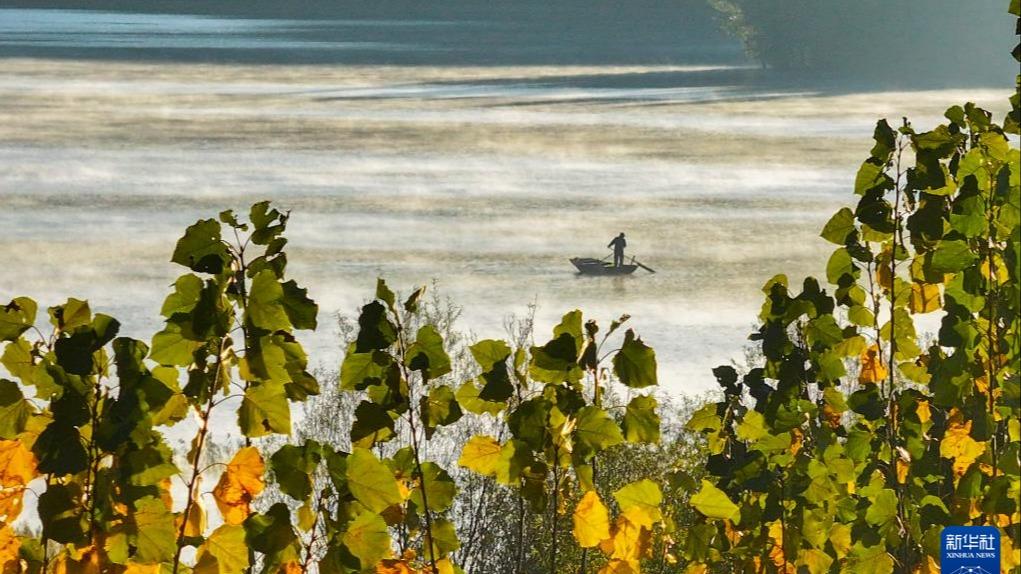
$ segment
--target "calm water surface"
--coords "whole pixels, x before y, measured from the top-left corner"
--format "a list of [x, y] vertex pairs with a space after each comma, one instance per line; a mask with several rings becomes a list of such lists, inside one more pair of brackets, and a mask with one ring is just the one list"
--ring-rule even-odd
[[[320, 331], [302, 335], [320, 366], [334, 367], [340, 359], [335, 314], [351, 314], [372, 292], [376, 275], [405, 291], [429, 281], [464, 307], [463, 326], [482, 337], [501, 336], [503, 320], [536, 302], [543, 337], [561, 313], [577, 307], [605, 322], [628, 312], [636, 329], [658, 351], [662, 379], [672, 392], [697, 392], [715, 386], [709, 368], [740, 358], [761, 300], [760, 284], [779, 271], [795, 277], [821, 273], [830, 249], [817, 233], [832, 212], [852, 199], [851, 184], [876, 118], [909, 116], [921, 127], [935, 124], [946, 106], [969, 99], [1002, 111], [1010, 88], [903, 91], [816, 90], [762, 85], [726, 42], [650, 44], [643, 64], [536, 64], [524, 40], [506, 40], [509, 25], [483, 21], [269, 20], [92, 12], [0, 9], [0, 300], [27, 293], [49, 306], [74, 295], [123, 320], [123, 333], [146, 339], [159, 327], [158, 309], [180, 269], [167, 262], [175, 240], [192, 221], [267, 198], [291, 212], [290, 272], [320, 304]], [[578, 278], [567, 260], [571, 256], [604, 257], [606, 243], [621, 230], [627, 233], [631, 252], [659, 272], [623, 278]], [[459, 37], [494, 37], [495, 62], [459, 52]], [[331, 63], [282, 63], [288, 54], [327, 53]], [[219, 50], [235, 63], [184, 56]], [[107, 58], [111, 50], [134, 50], [129, 58]]]

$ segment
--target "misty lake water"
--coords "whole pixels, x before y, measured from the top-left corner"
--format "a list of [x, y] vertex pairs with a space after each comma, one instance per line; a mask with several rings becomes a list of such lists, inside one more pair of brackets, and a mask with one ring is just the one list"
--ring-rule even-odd
[[[159, 305], [181, 269], [168, 262], [175, 239], [193, 221], [268, 198], [291, 212], [289, 272], [320, 304], [320, 330], [302, 335], [317, 365], [334, 369], [340, 358], [336, 313], [352, 314], [372, 294], [376, 275], [403, 291], [435, 280], [439, 291], [464, 307], [462, 326], [480, 337], [503, 337], [503, 320], [536, 302], [540, 338], [565, 311], [577, 308], [606, 323], [623, 313], [658, 354], [662, 380], [671, 392], [696, 392], [715, 387], [710, 368], [741, 357], [761, 301], [760, 285], [775, 273], [821, 274], [830, 249], [817, 233], [833, 211], [850, 202], [855, 170], [868, 151], [875, 119], [909, 117], [919, 126], [934, 126], [947, 106], [971, 99], [1002, 114], [1011, 87], [895, 91], [815, 90], [760, 83], [732, 46], [684, 44], [661, 64], [535, 63], [524, 40], [506, 40], [510, 31], [487, 22], [270, 20], [0, 8], [0, 300], [27, 294], [50, 306], [73, 295], [122, 320], [122, 333], [146, 339], [159, 327]], [[628, 234], [629, 252], [659, 272], [622, 278], [578, 277], [567, 259], [574, 256], [604, 257], [606, 243], [621, 230]], [[459, 39], [473, 26], [475, 37], [493, 37], [499, 62], [457, 55]], [[324, 62], [287, 63], [271, 56], [295, 52], [324, 54]], [[221, 50], [223, 62], [189, 58], [188, 54]], [[139, 50], [136, 58], [105, 58], [104, 50]]]

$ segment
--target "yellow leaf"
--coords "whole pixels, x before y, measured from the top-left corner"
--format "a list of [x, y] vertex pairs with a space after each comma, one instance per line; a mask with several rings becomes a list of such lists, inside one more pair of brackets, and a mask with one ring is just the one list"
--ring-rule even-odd
[[864, 383], [877, 383], [886, 379], [888, 372], [880, 356], [880, 350], [878, 344], [873, 344], [865, 349], [861, 355], [861, 371], [859, 375], [859, 382]]
[[291, 560], [282, 565], [278, 570], [278, 574], [303, 574], [303, 568], [297, 561]]
[[19, 440], [0, 440], [0, 483], [3, 487], [16, 486], [24, 486], [37, 476], [35, 455]]
[[909, 308], [912, 313], [928, 313], [940, 309], [940, 293], [939, 286], [934, 284], [916, 283], [911, 283], [911, 293], [909, 301]]
[[640, 574], [639, 565], [634, 562], [625, 560], [615, 559], [608, 562], [604, 567], [599, 570], [599, 574]]
[[492, 476], [496, 474], [496, 468], [500, 459], [501, 447], [500, 443], [491, 437], [482, 435], [478, 435], [471, 438], [465, 446], [458, 461], [459, 465], [484, 476]]
[[160, 574], [161, 566], [160, 564], [150, 564], [128, 563], [122, 574]]
[[213, 491], [217, 505], [226, 523], [232, 525], [239, 525], [250, 515], [250, 503], [263, 489], [265, 485], [263, 478], [265, 471], [265, 464], [258, 450], [253, 447], [246, 447], [239, 450], [227, 467]]
[[909, 466], [907, 462], [899, 458], [896, 461], [896, 466], [897, 482], [900, 484], [905, 484], [909, 468]]
[[781, 521], [775, 521], [770, 524], [768, 531], [768, 535], [772, 542], [769, 556], [774, 565], [778, 566], [783, 566], [787, 561], [784, 554], [783, 543], [783, 527]]
[[0, 521], [10, 523], [19, 516], [22, 509], [24, 491], [26, 486], [36, 475], [36, 460], [34, 454], [19, 440], [0, 440]]
[[7, 571], [20, 572], [19, 562], [20, 564], [19, 549], [21, 544], [20, 540], [7, 523], [0, 525], [0, 572], [9, 572]]
[[436, 568], [439, 574], [455, 574], [453, 563], [449, 559], [446, 558], [436, 561]]
[[684, 574], [707, 574], [708, 568], [705, 564], [697, 563], [690, 563], [684, 571]]
[[375, 574], [417, 574], [417, 571], [410, 564], [407, 560], [401, 559], [384, 559], [375, 566]]
[[851, 531], [850, 527], [839, 523], [834, 523], [830, 530], [829, 539], [839, 558], [845, 557], [852, 547], [851, 536]]
[[921, 423], [929, 422], [931, 419], [931, 411], [930, 406], [928, 401], [919, 401], [916, 408], [916, 412], [919, 419]]
[[[196, 498], [189, 509], [187, 520], [185, 526], [184, 535], [190, 537], [195, 537], [204, 535], [206, 528], [206, 515], [204, 509], [201, 505], [200, 499]], [[179, 516], [175, 520], [176, 524], [176, 528], [180, 528], [181, 522], [185, 517]]]
[[1021, 565], [1021, 549], [1013, 547], [1012, 541], [1010, 537], [1005, 535], [1001, 535], [1001, 570], [1008, 572], [1014, 572], [1014, 569]]
[[601, 541], [610, 537], [608, 511], [595, 491], [590, 490], [584, 494], [577, 506], [573, 515], [574, 529], [574, 536], [582, 548], [589, 548], [597, 546]]
[[940, 453], [942, 457], [954, 460], [953, 470], [956, 477], [961, 477], [975, 461], [980, 456], [985, 452], [986, 444], [975, 440], [970, 437], [970, 432], [972, 425], [971, 421], [963, 422], [959, 420], [962, 416], [958, 415], [952, 418], [940, 446]]
[[609, 538], [600, 543], [600, 548], [611, 558], [631, 562], [637, 562], [648, 555], [651, 550], [651, 532], [628, 520], [626, 516], [618, 516], [614, 524]]

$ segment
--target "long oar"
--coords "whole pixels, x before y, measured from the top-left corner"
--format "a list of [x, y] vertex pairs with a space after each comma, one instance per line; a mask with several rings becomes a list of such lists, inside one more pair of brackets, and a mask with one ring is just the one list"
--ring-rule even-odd
[[633, 263], [651, 273], [655, 273], [657, 272], [653, 269], [645, 265], [638, 261], [633, 257], [631, 259], [632, 263]]

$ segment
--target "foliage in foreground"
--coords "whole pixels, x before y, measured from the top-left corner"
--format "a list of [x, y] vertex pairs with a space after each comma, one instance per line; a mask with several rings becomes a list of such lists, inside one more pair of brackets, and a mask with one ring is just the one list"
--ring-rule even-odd
[[[729, 366], [715, 369], [724, 399], [696, 412], [686, 426], [705, 435], [710, 455], [703, 472], [665, 472], [610, 485], [605, 475], [624, 476], [615, 448], [661, 442], [655, 353], [628, 329], [612, 349], [604, 348], [628, 318], [602, 329], [576, 311], [566, 314], [545, 345], [487, 340], [470, 345], [475, 375], [457, 381], [441, 328], [421, 318], [422, 289], [402, 301], [380, 280], [373, 300], [363, 307], [339, 376], [340, 389], [358, 400], [344, 446], [311, 438], [270, 449], [272, 436], [292, 436], [291, 406], [321, 391], [294, 332], [316, 327], [317, 306], [286, 273], [286, 214], [259, 202], [242, 223], [230, 210], [187, 228], [171, 259], [186, 268], [161, 307], [166, 326], [147, 343], [118, 335], [118, 321], [73, 298], [48, 310], [50, 334], [38, 331], [36, 302], [19, 296], [0, 310], [0, 362], [15, 380], [0, 379], [0, 564], [5, 572], [108, 573], [456, 573], [465, 564], [462, 543], [487, 544], [457, 525], [455, 470], [427, 457], [436, 435], [467, 416], [489, 417], [497, 433], [473, 435], [458, 446], [458, 464], [510, 496], [518, 515], [542, 516], [542, 538], [526, 540], [524, 519], [509, 543], [517, 552], [506, 571], [629, 574], [643, 571], [829, 573], [934, 572], [941, 526], [982, 523], [1000, 528], [1005, 571], [1021, 569], [1021, 424], [1019, 255], [1021, 251], [1021, 159], [1005, 135], [1018, 133], [1018, 96], [1003, 128], [972, 104], [947, 110], [947, 123], [927, 132], [877, 123], [874, 148], [856, 176], [857, 207], [837, 212], [821, 234], [837, 246], [826, 267], [832, 296], [812, 277], [795, 294], [784, 275], [770, 280], [756, 333], [764, 363], [742, 375]], [[210, 424], [230, 411], [245, 441], [225, 462], [211, 459]], [[193, 437], [181, 461], [165, 440], [169, 427]], [[31, 520], [17, 523], [26, 495], [36, 496], [37, 533]], [[936, 340], [924, 340], [915, 322], [939, 320]], [[629, 392], [627, 404], [607, 403], [616, 386]], [[677, 512], [678, 492], [698, 514]], [[523, 556], [526, 545], [543, 549], [538, 561]], [[211, 471], [217, 478], [208, 498], [202, 483]], [[264, 505], [265, 489], [279, 496]]]

